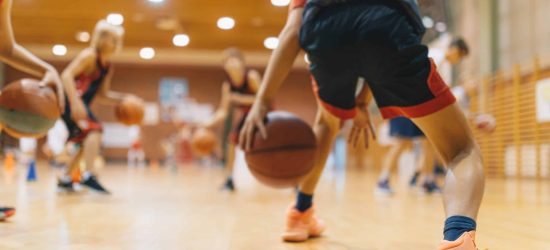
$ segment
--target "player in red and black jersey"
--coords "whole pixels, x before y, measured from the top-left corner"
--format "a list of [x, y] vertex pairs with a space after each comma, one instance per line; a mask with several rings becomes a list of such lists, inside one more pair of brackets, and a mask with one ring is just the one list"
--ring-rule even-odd
[[[10, 17], [12, 4], [12, 0], [0, 0], [0, 60], [17, 69], [33, 76], [42, 78], [42, 83], [48, 85], [56, 86], [57, 95], [60, 109], [63, 110], [65, 102], [61, 81], [58, 73], [54, 67], [36, 57], [16, 42], [14, 36]], [[15, 213], [15, 209], [11, 207], [0, 207], [0, 220], [4, 220], [9, 217], [13, 216]]]
[[[383, 116], [387, 119], [399, 116], [409, 117], [423, 131], [449, 169], [446, 178], [446, 186], [443, 194], [447, 218], [445, 222], [444, 239], [439, 248], [443, 250], [460, 249], [475, 250], [476, 219], [484, 191], [484, 176], [481, 155], [464, 115], [456, 104], [454, 96], [438, 74], [435, 64], [428, 57], [428, 48], [420, 43], [424, 30], [415, 0], [301, 0], [293, 0], [286, 24], [279, 36], [279, 45], [273, 52], [256, 100], [243, 127], [240, 140], [242, 147], [249, 150], [255, 129], [267, 137], [263, 121], [268, 111], [268, 105], [288, 74], [300, 50], [305, 50], [311, 63], [310, 68], [319, 105], [319, 109], [314, 129], [318, 140], [319, 152], [315, 168], [301, 185], [297, 200], [288, 213], [286, 230], [282, 238], [287, 241], [304, 241], [311, 237], [319, 236], [325, 228], [324, 223], [315, 217], [312, 205], [312, 197], [342, 120], [355, 119], [350, 135], [350, 140], [355, 143], [360, 136], [364, 136], [367, 143], [371, 126], [367, 106], [373, 96]], [[367, 84], [358, 87], [359, 78], [365, 79]]]
[[90, 46], [82, 51], [67, 67], [62, 74], [62, 78], [67, 95], [67, 102], [65, 111], [62, 117], [69, 131], [69, 140], [79, 146], [78, 152], [72, 160], [65, 174], [59, 178], [58, 188], [63, 191], [74, 191], [72, 176], [79, 166], [81, 158], [84, 157], [85, 168], [82, 174], [82, 184], [91, 189], [103, 193], [109, 193], [97, 180], [96, 175], [92, 173], [94, 162], [99, 153], [101, 138], [102, 126], [92, 112], [91, 107], [92, 102], [97, 100], [109, 105], [116, 105], [124, 98], [125, 94], [115, 92], [110, 90], [111, 81], [113, 74], [113, 69], [110, 62], [113, 55], [121, 49], [124, 31], [122, 27], [109, 24], [105, 20], [101, 20], [96, 25]]
[[239, 133], [250, 110], [251, 106], [255, 99], [255, 95], [261, 81], [261, 77], [258, 71], [246, 68], [244, 57], [238, 49], [230, 48], [224, 51], [223, 67], [227, 77], [222, 86], [222, 98], [218, 109], [215, 114], [213, 119], [204, 126], [211, 127], [218, 125], [227, 118], [231, 108], [235, 114], [232, 118], [238, 118], [232, 122], [232, 126], [230, 136], [230, 142], [227, 148], [226, 170], [226, 178], [223, 188], [232, 191], [235, 189], [233, 178], [233, 170], [235, 162], [235, 146], [238, 142]]

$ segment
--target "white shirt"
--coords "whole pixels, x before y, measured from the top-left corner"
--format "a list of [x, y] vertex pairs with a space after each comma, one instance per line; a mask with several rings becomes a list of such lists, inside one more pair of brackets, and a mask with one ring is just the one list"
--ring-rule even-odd
[[428, 56], [433, 59], [438, 69], [440, 75], [447, 85], [451, 85], [452, 79], [452, 65], [446, 60], [445, 55], [453, 39], [451, 35], [447, 33], [444, 33], [428, 45], [429, 49]]

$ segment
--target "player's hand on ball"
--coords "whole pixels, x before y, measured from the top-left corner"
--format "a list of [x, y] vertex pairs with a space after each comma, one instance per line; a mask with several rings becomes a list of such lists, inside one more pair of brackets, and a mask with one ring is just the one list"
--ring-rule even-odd
[[353, 125], [348, 138], [348, 143], [352, 144], [353, 147], [357, 147], [360, 138], [363, 136], [365, 145], [365, 149], [369, 147], [369, 133], [375, 141], [376, 140], [376, 136], [370, 117], [370, 115], [366, 106], [367, 105], [361, 105], [357, 107], [358, 112], [355, 118], [354, 117]]
[[52, 69], [45, 74], [41, 82], [41, 84], [45, 86], [52, 87], [55, 89], [57, 97], [58, 105], [59, 108], [61, 113], [63, 113], [65, 109], [65, 96], [61, 79], [58, 73], [55, 69]]
[[269, 109], [267, 105], [260, 101], [256, 101], [252, 107], [240, 132], [239, 141], [240, 146], [243, 150], [248, 151], [251, 149], [251, 145], [253, 140], [256, 129], [259, 131], [261, 136], [266, 139], [268, 135], [263, 121], [267, 114]]

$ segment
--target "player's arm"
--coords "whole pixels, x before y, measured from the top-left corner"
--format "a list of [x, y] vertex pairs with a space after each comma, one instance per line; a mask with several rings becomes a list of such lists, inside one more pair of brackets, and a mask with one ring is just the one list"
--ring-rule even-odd
[[118, 104], [127, 94], [114, 91], [111, 90], [112, 76], [113, 78], [114, 72], [114, 68], [111, 67], [104, 80], [102, 84], [101, 85], [100, 90], [97, 97], [98, 97], [98, 101], [106, 105], [110, 105], [114, 106]]
[[61, 109], [64, 109], [65, 102], [61, 80], [57, 71], [54, 67], [35, 56], [16, 42], [14, 36], [11, 21], [11, 12], [12, 0], [5, 0], [5, 2], [0, 5], [0, 59], [4, 62], [17, 69], [33, 76], [42, 78], [42, 83], [55, 86], [56, 88], [58, 100], [58, 104]]
[[95, 54], [92, 50], [88, 48], [79, 53], [70, 63], [63, 72], [61, 76], [64, 88], [71, 106], [81, 101], [76, 85], [75, 78], [85, 72], [85, 70], [93, 66], [96, 58]]
[[211, 128], [216, 126], [225, 120], [229, 112], [229, 110], [231, 103], [231, 92], [229, 84], [230, 83], [224, 82], [222, 86], [221, 100], [218, 108], [214, 114], [212, 119], [203, 125], [204, 127]]
[[[232, 94], [231, 95], [231, 99], [233, 103], [243, 105], [252, 105], [257, 97], [255, 95], [234, 93]], [[257, 93], [260, 85], [261, 83], [261, 77], [258, 71], [254, 70], [250, 70], [248, 73], [249, 87], [250, 87], [252, 92]]]
[[279, 35], [279, 45], [274, 51], [271, 56], [261, 85], [258, 92], [257, 97], [244, 125], [240, 137], [240, 144], [242, 148], [249, 149], [255, 129], [258, 128], [264, 139], [267, 135], [263, 120], [269, 109], [269, 103], [271, 103], [277, 91], [280, 87], [290, 71], [297, 56], [300, 51], [299, 38], [299, 32], [302, 18], [303, 8], [296, 8], [290, 11], [290, 12], [285, 26]]

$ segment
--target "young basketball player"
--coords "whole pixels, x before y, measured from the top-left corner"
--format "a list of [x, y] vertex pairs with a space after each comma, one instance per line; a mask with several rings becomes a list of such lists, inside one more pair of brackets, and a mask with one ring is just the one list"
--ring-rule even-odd
[[[481, 155], [464, 116], [455, 103], [454, 97], [437, 72], [435, 65], [427, 56], [428, 49], [420, 43], [424, 30], [415, 0], [380, 1], [376, 0], [357, 1], [351, 0], [295, 0], [291, 2], [287, 23], [279, 36], [279, 45], [272, 54], [257, 98], [244, 124], [240, 138], [241, 146], [248, 151], [256, 128], [264, 138], [268, 138], [263, 121], [268, 111], [268, 104], [282, 84], [301, 48], [306, 51], [311, 62], [310, 68], [319, 102], [319, 110], [314, 129], [318, 140], [319, 152], [315, 168], [301, 185], [296, 203], [289, 209], [286, 231], [282, 234], [285, 241], [304, 241], [311, 237], [319, 236], [325, 229], [324, 223], [315, 217], [312, 200], [316, 185], [320, 177], [333, 141], [342, 120], [354, 118], [354, 126], [350, 134], [353, 142], [359, 136], [368, 134], [370, 121], [366, 106], [372, 93], [384, 117], [406, 116], [419, 126], [432, 143], [449, 170], [446, 177], [446, 187], [443, 194], [447, 218], [444, 224], [444, 240], [438, 249], [475, 249], [476, 219], [484, 190], [484, 176]], [[364, 78], [368, 84], [359, 95], [355, 95], [358, 77]]]
[[95, 160], [99, 153], [101, 140], [102, 126], [91, 111], [92, 101], [97, 100], [109, 105], [116, 105], [124, 98], [125, 94], [110, 91], [111, 80], [113, 71], [110, 61], [113, 55], [121, 49], [124, 31], [122, 27], [109, 24], [104, 19], [96, 23], [90, 46], [82, 51], [67, 67], [62, 74], [62, 79], [67, 95], [67, 102], [65, 111], [62, 117], [69, 131], [69, 141], [76, 143], [79, 148], [77, 154], [73, 157], [67, 170], [58, 180], [58, 188], [63, 191], [74, 191], [72, 176], [80, 165], [81, 158], [84, 157], [85, 168], [82, 174], [82, 184], [89, 189], [106, 194], [110, 193], [98, 182], [96, 176], [92, 171]]
[[423, 170], [423, 182], [420, 191], [424, 193], [429, 194], [436, 192], [440, 192], [440, 189], [435, 181], [432, 169], [435, 161], [435, 157], [433, 153], [431, 145], [422, 132], [410, 119], [403, 117], [397, 117], [389, 120], [390, 132], [390, 136], [394, 138], [395, 142], [394, 143], [384, 157], [382, 165], [382, 170], [380, 174], [375, 192], [375, 194], [385, 196], [393, 195], [394, 192], [390, 184], [390, 179], [391, 171], [396, 168], [399, 158], [404, 151], [414, 146], [414, 141], [418, 141], [419, 145], [420, 153], [415, 167], [419, 170], [415, 173], [416, 179], [420, 175], [420, 171]]
[[[17, 43], [15, 40], [11, 23], [11, 14], [12, 0], [0, 0], [0, 60], [17, 69], [33, 76], [42, 78], [42, 83], [56, 87], [57, 95], [60, 109], [63, 110], [65, 102], [61, 81], [58, 73], [54, 67], [39, 59]], [[13, 216], [15, 213], [15, 209], [11, 207], [0, 207], [0, 220], [4, 220], [9, 217]]]
[[225, 163], [226, 169], [226, 179], [223, 188], [233, 192], [235, 188], [233, 177], [233, 172], [235, 161], [235, 155], [236, 153], [235, 146], [238, 142], [238, 135], [251, 106], [255, 99], [255, 95], [261, 81], [260, 75], [256, 70], [248, 69], [245, 63], [244, 57], [240, 51], [234, 48], [229, 48], [224, 51], [223, 67], [227, 77], [226, 81], [222, 84], [222, 98], [219, 107], [211, 121], [204, 126], [208, 127], [212, 127], [219, 124], [228, 117], [231, 112], [231, 108], [233, 107], [234, 116], [239, 118], [233, 124], [230, 136], [231, 141], [227, 147]]

